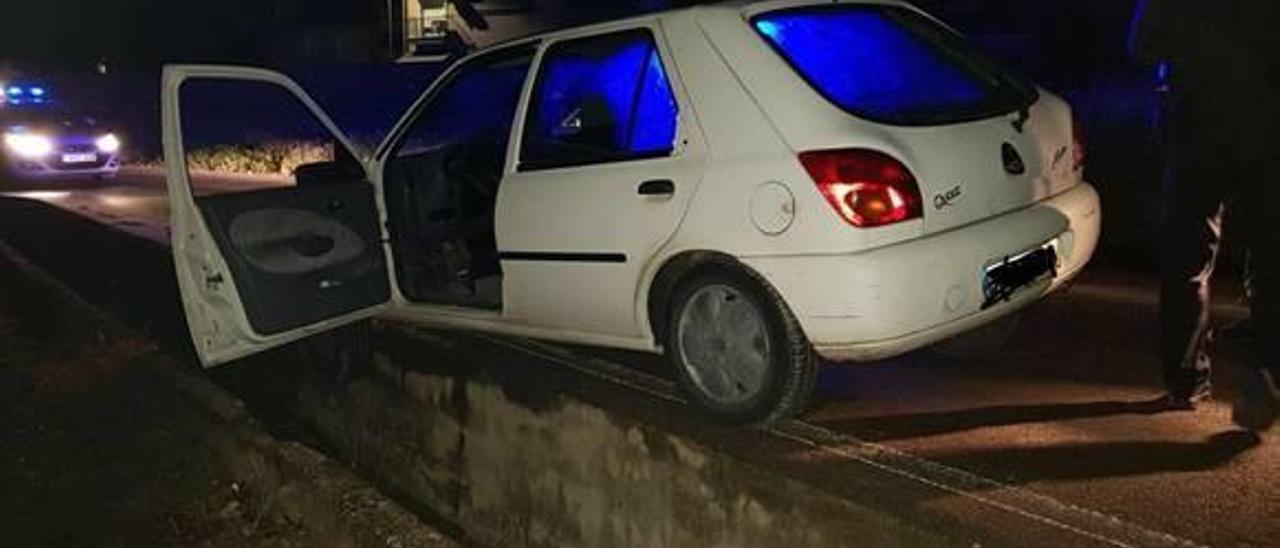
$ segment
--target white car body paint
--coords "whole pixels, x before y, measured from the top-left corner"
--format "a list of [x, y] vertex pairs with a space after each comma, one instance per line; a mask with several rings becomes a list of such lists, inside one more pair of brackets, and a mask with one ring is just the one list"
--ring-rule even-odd
[[[747, 23], [750, 16], [781, 8], [820, 4], [811, 0], [730, 3], [686, 9], [545, 34], [518, 43], [537, 44], [539, 54], [556, 41], [625, 29], [648, 28], [654, 34], [680, 113], [675, 152], [671, 157], [527, 172], [519, 171], [520, 136], [533, 85], [527, 78], [513, 128], [496, 209], [498, 249], [624, 254], [625, 262], [584, 264], [503, 261], [503, 309], [490, 310], [412, 303], [400, 292], [392, 267], [390, 303], [269, 337], [253, 332], [227, 267], [194, 202], [184, 164], [177, 88], [188, 78], [250, 79], [277, 84], [295, 94], [344, 143], [348, 142], [306, 94], [287, 77], [261, 70], [229, 67], [174, 66], [166, 69], [163, 122], [173, 220], [173, 249], [186, 312], [202, 363], [212, 366], [380, 313], [425, 325], [647, 351], [661, 351], [649, 317], [650, 288], [663, 265], [686, 252], [712, 252], [733, 258], [777, 289], [819, 354], [834, 360], [868, 360], [895, 356], [990, 322], [1037, 301], [1078, 274], [1092, 257], [1101, 230], [1098, 194], [1062, 156], [1073, 142], [1070, 106], [1043, 89], [1022, 132], [1014, 128], [1015, 114], [944, 126], [898, 127], [862, 120], [829, 103], [792, 70]], [[798, 152], [853, 147], [878, 150], [898, 159], [916, 176], [924, 202], [924, 218], [877, 228], [855, 229], [836, 215], [797, 159]], [[988, 265], [1049, 243], [1061, 254], [1057, 275], [1015, 295], [1010, 302], [982, 310], [981, 276]], [[364, 163], [385, 226], [382, 172], [399, 129]], [[1010, 143], [1022, 152], [1028, 175], [1015, 178], [999, 162], [1002, 143]], [[676, 191], [670, 196], [638, 196], [635, 189], [642, 181], [672, 180]], [[780, 219], [752, 203], [763, 184], [776, 187], [764, 197], [768, 206], [789, 209]], [[936, 195], [949, 202], [943, 208], [933, 206]]]

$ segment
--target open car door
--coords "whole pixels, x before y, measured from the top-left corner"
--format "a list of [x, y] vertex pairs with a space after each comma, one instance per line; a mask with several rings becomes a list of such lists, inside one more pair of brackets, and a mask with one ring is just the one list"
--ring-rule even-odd
[[[210, 367], [372, 316], [390, 300], [390, 283], [374, 186], [369, 181], [366, 164], [356, 159], [351, 143], [296, 83], [281, 74], [259, 69], [217, 66], [168, 66], [163, 75], [162, 120], [167, 182], [170, 200], [172, 250], [184, 308], [195, 348], [204, 366]], [[255, 85], [281, 88], [330, 133], [335, 156], [347, 162], [299, 167], [292, 186], [270, 186], [211, 196], [193, 187], [185, 142], [194, 142], [195, 135], [184, 135], [183, 85], [205, 80], [251, 82]]]

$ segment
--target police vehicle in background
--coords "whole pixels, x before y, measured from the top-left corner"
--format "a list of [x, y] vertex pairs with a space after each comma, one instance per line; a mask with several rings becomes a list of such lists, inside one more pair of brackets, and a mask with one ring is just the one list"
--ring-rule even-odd
[[33, 180], [87, 176], [102, 179], [113, 177], [120, 168], [121, 140], [94, 116], [78, 112], [54, 99], [44, 86], [10, 83], [0, 85], [0, 168], [6, 179]]

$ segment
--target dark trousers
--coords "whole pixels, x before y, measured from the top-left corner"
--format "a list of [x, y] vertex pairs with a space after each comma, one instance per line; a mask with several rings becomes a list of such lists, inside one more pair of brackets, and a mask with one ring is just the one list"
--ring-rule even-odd
[[1267, 147], [1272, 139], [1270, 116], [1248, 117], [1224, 116], [1210, 103], [1179, 105], [1174, 116], [1171, 171], [1166, 178], [1163, 193], [1162, 237], [1161, 350], [1166, 384], [1172, 392], [1185, 392], [1207, 378], [1211, 365], [1208, 348], [1212, 336], [1209, 324], [1210, 285], [1221, 241], [1225, 207], [1243, 208], [1229, 216], [1244, 223], [1243, 232], [1252, 250], [1251, 267], [1254, 287], [1253, 316], [1256, 326], [1257, 364], [1276, 371], [1280, 353], [1280, 315], [1277, 280], [1280, 263], [1280, 162]]

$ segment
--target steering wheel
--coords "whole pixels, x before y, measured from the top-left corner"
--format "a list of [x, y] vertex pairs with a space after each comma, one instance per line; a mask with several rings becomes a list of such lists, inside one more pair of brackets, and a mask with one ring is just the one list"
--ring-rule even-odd
[[501, 180], [501, 159], [485, 158], [493, 155], [493, 151], [500, 147], [500, 142], [488, 135], [482, 134], [463, 143], [452, 145], [446, 150], [443, 168], [444, 173], [451, 181], [459, 181], [480, 195], [488, 203], [496, 200], [498, 187]]

